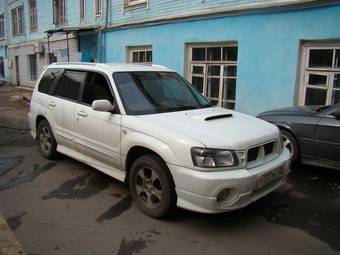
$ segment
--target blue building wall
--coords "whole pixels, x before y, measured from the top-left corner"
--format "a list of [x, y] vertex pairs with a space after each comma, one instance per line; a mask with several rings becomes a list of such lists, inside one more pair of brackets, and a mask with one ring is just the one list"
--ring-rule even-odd
[[340, 38], [340, 11], [340, 5], [328, 7], [314, 8], [285, 12], [264, 13], [234, 16], [203, 20], [151, 26], [112, 31], [105, 33], [105, 40], [106, 62], [126, 62], [126, 46], [147, 45], [153, 45], [153, 63], [164, 65], [183, 74], [185, 66], [185, 43], [201, 42], [238, 41], [238, 62], [236, 110], [254, 115], [262, 111], [279, 107], [290, 106], [294, 105], [294, 96], [298, 64], [299, 42], [303, 39], [325, 39]]

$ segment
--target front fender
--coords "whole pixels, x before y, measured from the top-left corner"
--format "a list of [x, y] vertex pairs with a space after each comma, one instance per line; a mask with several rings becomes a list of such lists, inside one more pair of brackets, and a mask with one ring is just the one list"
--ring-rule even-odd
[[156, 153], [168, 164], [175, 164], [175, 162], [178, 162], [178, 158], [176, 156], [174, 152], [168, 145], [161, 141], [153, 137], [140, 133], [134, 132], [130, 130], [131, 131], [127, 131], [128, 133], [122, 136], [121, 145], [121, 153], [123, 160], [122, 164], [123, 165], [125, 170], [125, 160], [129, 151], [132, 147], [139, 146], [144, 147], [155, 152]]

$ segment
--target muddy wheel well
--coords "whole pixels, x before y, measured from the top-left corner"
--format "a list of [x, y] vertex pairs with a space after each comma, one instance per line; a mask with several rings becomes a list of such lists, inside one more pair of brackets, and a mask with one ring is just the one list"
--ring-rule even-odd
[[46, 119], [44, 116], [40, 115], [38, 117], [37, 115], [35, 126], [37, 131], [39, 123], [43, 120]]
[[150, 154], [155, 155], [164, 161], [161, 156], [154, 151], [144, 147], [140, 146], [135, 146], [131, 148], [128, 153], [125, 162], [125, 168], [127, 173], [126, 175], [125, 182], [129, 182], [128, 181], [129, 172], [132, 166], [133, 162], [141, 156]]

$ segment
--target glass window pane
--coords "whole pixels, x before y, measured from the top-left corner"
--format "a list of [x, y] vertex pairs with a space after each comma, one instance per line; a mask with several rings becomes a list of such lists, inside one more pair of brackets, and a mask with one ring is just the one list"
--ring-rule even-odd
[[234, 100], [235, 100], [236, 94], [236, 79], [232, 79], [228, 78], [230, 79], [223, 79], [223, 99]]
[[61, 73], [62, 73], [60, 69], [48, 69], [44, 74], [39, 84], [38, 91], [42, 93], [48, 93], [51, 87], [51, 86], [57, 77], [61, 75]]
[[340, 74], [336, 74], [334, 75], [333, 88], [339, 88], [340, 90]]
[[209, 47], [211, 48], [207, 48], [207, 60], [210, 61], [221, 61], [221, 47]]
[[224, 76], [232, 77], [236, 77], [237, 75], [237, 66], [231, 66], [227, 65], [229, 66], [224, 66]]
[[208, 97], [218, 98], [219, 94], [219, 83], [220, 79], [218, 78], [209, 78], [207, 79], [208, 93]]
[[146, 62], [152, 63], [152, 51], [146, 51]]
[[221, 66], [217, 65], [209, 65], [208, 68], [208, 76], [220, 76], [220, 72]]
[[204, 70], [203, 66], [193, 66], [193, 73], [196, 74], [203, 74]]
[[235, 109], [235, 103], [231, 102], [223, 102], [223, 107], [229, 109]]
[[238, 49], [237, 47], [223, 47], [223, 61], [237, 61]]
[[66, 71], [62, 76], [59, 81], [54, 94], [62, 97], [65, 98], [73, 100], [77, 100], [80, 87], [85, 77], [85, 72]]
[[309, 67], [332, 67], [333, 55], [333, 50], [331, 49], [313, 49], [315, 50], [310, 50], [309, 61]]
[[138, 63], [138, 52], [133, 52], [133, 58], [132, 62], [134, 63]]
[[204, 78], [202, 77], [194, 77], [193, 75], [192, 80], [192, 85], [196, 87], [200, 92], [201, 93], [203, 93], [203, 84]]
[[204, 48], [193, 48], [192, 51], [192, 60], [195, 61], [203, 61], [207, 60], [205, 58], [205, 53], [206, 49]]
[[305, 105], [325, 105], [326, 103], [327, 90], [323, 89], [321, 89], [307, 88], [306, 90]]
[[340, 50], [336, 50], [336, 54], [335, 65], [336, 68], [340, 68]]
[[340, 103], [340, 91], [338, 90], [333, 90], [332, 95], [332, 100], [331, 104], [335, 104]]
[[140, 53], [139, 51], [139, 61], [137, 61], [141, 63], [145, 62], [146, 58], [145, 57], [145, 51], [141, 51]]
[[309, 75], [308, 84], [311, 85], [319, 86], [324, 87], [326, 87], [327, 80], [327, 76], [326, 75], [310, 74]]

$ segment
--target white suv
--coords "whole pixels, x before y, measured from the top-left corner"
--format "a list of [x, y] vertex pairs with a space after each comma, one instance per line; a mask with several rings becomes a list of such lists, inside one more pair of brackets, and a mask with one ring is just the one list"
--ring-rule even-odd
[[240, 113], [211, 105], [197, 90], [178, 74], [164, 67], [126, 64], [58, 63], [46, 67], [34, 90], [28, 117], [33, 137], [37, 139], [42, 155], [49, 159], [55, 158], [59, 152], [85, 163], [123, 182], [128, 182], [133, 199], [139, 208], [148, 215], [154, 217], [161, 217], [171, 213], [176, 206], [203, 213], [217, 213], [241, 208], [267, 194], [280, 186], [285, 181], [290, 168], [290, 152], [281, 145], [279, 128], [262, 120]]

